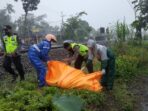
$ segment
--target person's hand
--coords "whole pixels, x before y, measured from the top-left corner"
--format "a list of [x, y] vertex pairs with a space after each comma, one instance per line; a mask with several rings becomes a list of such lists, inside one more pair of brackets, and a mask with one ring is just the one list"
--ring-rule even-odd
[[17, 53], [15, 52], [11, 54], [12, 57], [16, 57], [17, 55]]
[[85, 71], [83, 70], [87, 67], [85, 66], [81, 68], [81, 71]]
[[97, 60], [99, 60], [100, 62], [101, 58], [101, 57], [98, 53], [96, 56]]
[[105, 69], [102, 69], [101, 71], [104, 76], [106, 72]]

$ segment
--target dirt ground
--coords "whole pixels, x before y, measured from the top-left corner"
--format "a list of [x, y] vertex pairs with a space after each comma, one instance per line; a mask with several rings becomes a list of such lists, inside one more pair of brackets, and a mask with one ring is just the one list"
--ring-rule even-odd
[[148, 111], [148, 75], [141, 75], [143, 76], [139, 76], [134, 79], [131, 85], [129, 85], [129, 91], [130, 91], [134, 94], [135, 100], [135, 102], [134, 111]]
[[[130, 94], [134, 95], [131, 97], [134, 97], [134, 102], [133, 111], [148, 111], [148, 75], [140, 75], [142, 76], [138, 76], [133, 79], [128, 85], [128, 90], [130, 93]], [[106, 96], [107, 97], [105, 103], [107, 103], [103, 105], [101, 109], [100, 107], [100, 110], [94, 110], [97, 111], [123, 111], [123, 110], [115, 99], [112, 91], [110, 92], [105, 92]]]

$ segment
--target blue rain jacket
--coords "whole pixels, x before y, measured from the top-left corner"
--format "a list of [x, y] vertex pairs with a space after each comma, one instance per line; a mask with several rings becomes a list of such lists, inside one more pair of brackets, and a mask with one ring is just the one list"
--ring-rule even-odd
[[41, 41], [38, 45], [37, 43], [37, 47], [38, 47], [40, 51], [36, 50], [33, 46], [34, 45], [30, 46], [28, 53], [28, 56], [30, 61], [33, 65], [35, 68], [37, 72], [37, 76], [39, 81], [39, 87], [41, 87], [45, 85], [46, 84], [45, 79], [46, 71], [46, 67], [43, 63], [43, 61], [46, 62], [50, 60], [49, 56], [48, 55], [49, 52], [51, 48], [51, 42], [47, 41], [48, 40], [45, 40]]

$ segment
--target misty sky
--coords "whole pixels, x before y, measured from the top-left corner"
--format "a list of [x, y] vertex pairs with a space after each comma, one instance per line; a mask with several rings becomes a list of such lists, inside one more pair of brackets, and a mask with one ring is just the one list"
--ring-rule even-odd
[[[105, 26], [112, 25], [118, 20], [123, 21], [125, 17], [127, 23], [130, 24], [134, 19], [134, 12], [132, 8], [130, 6], [128, 2], [128, 0], [41, 0], [41, 1], [38, 7], [38, 10], [32, 12], [37, 16], [40, 15], [45, 14], [47, 15], [47, 19], [46, 19], [49, 23], [51, 25], [60, 25], [61, 23], [61, 11], [65, 15], [64, 20], [72, 15], [76, 15], [74, 14], [81, 12], [79, 11], [84, 11], [89, 15], [83, 15], [82, 19], [87, 20], [90, 25], [96, 29], [102, 26]], [[16, 12], [15, 13], [12, 18], [15, 20], [22, 14], [24, 14], [24, 10], [22, 8], [22, 3], [20, 2], [14, 2], [14, 0], [0, 0], [0, 9], [5, 8], [7, 3], [12, 3]]]

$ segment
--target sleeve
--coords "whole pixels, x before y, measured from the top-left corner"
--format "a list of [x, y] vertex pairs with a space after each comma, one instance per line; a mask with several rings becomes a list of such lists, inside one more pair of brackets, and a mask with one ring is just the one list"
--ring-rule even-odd
[[3, 32], [1, 36], [1, 41], [0, 42], [1, 46], [0, 47], [1, 47], [1, 51], [5, 51], [5, 47], [4, 38], [5, 34]]
[[17, 38], [17, 41], [19, 48], [21, 44], [19, 36], [16, 34], [15, 34]]
[[51, 43], [43, 41], [45, 42], [42, 43], [42, 47], [43, 47], [41, 51], [41, 53], [43, 61], [47, 62], [48, 61], [50, 60], [50, 56], [49, 58], [48, 54], [51, 48]]
[[107, 67], [107, 63], [108, 61], [107, 60], [103, 60], [102, 62], [101, 60], [101, 69], [106, 69]]
[[4, 48], [3, 49], [3, 44], [1, 40], [0, 41], [0, 50], [1, 52]]
[[100, 50], [101, 61], [108, 60], [107, 53], [107, 48], [106, 47], [102, 47]]
[[73, 50], [74, 50], [74, 55], [73, 55], [75, 59], [79, 54], [79, 46], [75, 46]]
[[74, 53], [70, 58], [70, 61], [74, 60], [78, 57], [79, 53], [79, 46], [75, 46], [73, 49]]
[[99, 51], [101, 58], [100, 57], [101, 61], [101, 69], [106, 69], [107, 67], [108, 61], [107, 52], [107, 48], [103, 46], [99, 48], [101, 49]]
[[17, 38], [17, 43], [18, 45], [17, 52], [20, 48], [21, 50], [21, 44], [19, 36], [16, 34], [15, 34]]
[[88, 58], [89, 60], [93, 60], [94, 56], [92, 52], [92, 49], [89, 48], [88, 54]]

